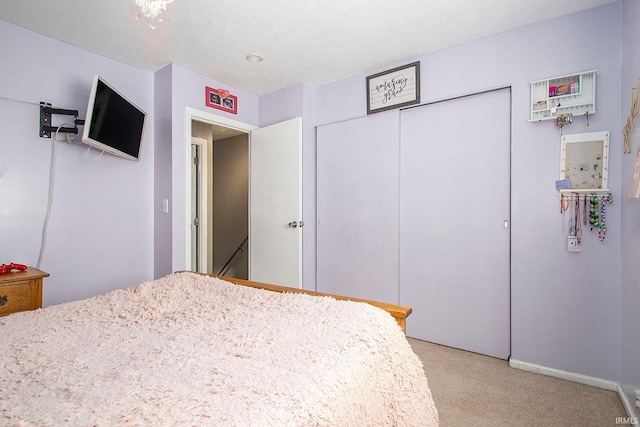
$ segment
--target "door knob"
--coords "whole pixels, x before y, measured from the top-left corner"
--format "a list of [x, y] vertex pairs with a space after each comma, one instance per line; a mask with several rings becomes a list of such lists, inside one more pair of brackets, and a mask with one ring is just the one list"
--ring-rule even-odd
[[293, 222], [289, 222], [288, 225], [289, 228], [297, 228], [298, 225], [296, 221], [291, 221]]

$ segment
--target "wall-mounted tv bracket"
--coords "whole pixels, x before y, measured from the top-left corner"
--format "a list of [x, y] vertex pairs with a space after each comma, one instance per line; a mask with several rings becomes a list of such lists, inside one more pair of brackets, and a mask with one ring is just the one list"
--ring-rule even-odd
[[[43, 138], [51, 138], [52, 132], [78, 134], [78, 125], [84, 125], [85, 120], [77, 119], [78, 115], [78, 110], [70, 110], [57, 108], [53, 108], [51, 104], [42, 102], [40, 104], [40, 123], [39, 136]], [[70, 115], [74, 116], [74, 127], [59, 127], [51, 125], [51, 116], [55, 114], [58, 115]]]

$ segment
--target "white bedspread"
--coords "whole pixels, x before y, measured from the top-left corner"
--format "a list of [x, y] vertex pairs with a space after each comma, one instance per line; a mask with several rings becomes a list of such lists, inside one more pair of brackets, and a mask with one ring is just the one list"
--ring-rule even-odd
[[177, 273], [161, 279], [93, 298], [0, 318], [0, 425], [97, 426], [177, 426], [437, 426], [437, 415], [422, 365], [392, 317], [384, 311], [366, 304], [298, 294], [284, 294], [254, 289], [190, 273]]

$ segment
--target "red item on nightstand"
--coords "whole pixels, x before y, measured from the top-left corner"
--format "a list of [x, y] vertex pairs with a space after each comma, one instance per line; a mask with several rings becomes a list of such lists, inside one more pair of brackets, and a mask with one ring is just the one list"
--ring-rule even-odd
[[0, 265], [0, 274], [3, 274], [9, 272], [13, 270], [25, 271], [28, 267], [26, 265], [14, 263], [9, 263], [11, 264], [4, 264]]

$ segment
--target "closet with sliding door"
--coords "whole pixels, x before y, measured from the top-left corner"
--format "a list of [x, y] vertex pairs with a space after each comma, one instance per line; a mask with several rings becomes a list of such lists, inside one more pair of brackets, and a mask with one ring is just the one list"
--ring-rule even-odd
[[510, 355], [510, 150], [511, 92], [506, 88], [408, 108], [383, 112], [317, 127], [317, 291], [385, 301], [411, 306], [414, 310], [407, 322], [407, 336], [505, 359]]

